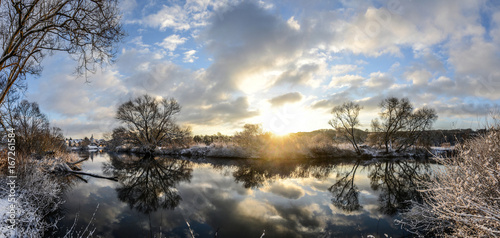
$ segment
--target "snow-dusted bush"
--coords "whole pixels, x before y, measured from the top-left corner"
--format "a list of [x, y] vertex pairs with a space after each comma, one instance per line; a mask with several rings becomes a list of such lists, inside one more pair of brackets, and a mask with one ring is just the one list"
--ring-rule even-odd
[[500, 236], [500, 129], [491, 129], [487, 134], [466, 142], [457, 147], [457, 156], [450, 158], [437, 158], [438, 162], [445, 166], [436, 171], [430, 182], [423, 184], [424, 204], [415, 204], [411, 210], [404, 214], [404, 219], [396, 222], [421, 236], [427, 235], [461, 237], [495, 237]]
[[[16, 197], [16, 225], [14, 230], [9, 230], [6, 218], [1, 220], [1, 224], [2, 229], [0, 233], [7, 237], [43, 237], [45, 231], [55, 226], [56, 221], [51, 222], [45, 219], [48, 215], [56, 211], [63, 202], [61, 198], [62, 187], [60, 182], [55, 182], [54, 176], [43, 171], [42, 168], [48, 167], [53, 163], [47, 164], [42, 161], [29, 161], [25, 160], [24, 164], [20, 164], [17, 170], [16, 189], [15, 187]], [[2, 190], [0, 197], [4, 199], [8, 196], [9, 191]], [[2, 176], [1, 184], [7, 184], [8, 178]], [[2, 211], [2, 215], [5, 216], [5, 211]]]

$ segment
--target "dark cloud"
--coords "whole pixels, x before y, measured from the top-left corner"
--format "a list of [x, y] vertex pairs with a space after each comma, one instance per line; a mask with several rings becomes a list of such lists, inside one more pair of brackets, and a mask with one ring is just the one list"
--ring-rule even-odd
[[334, 107], [335, 105], [339, 105], [346, 101], [352, 100], [352, 96], [353, 96], [352, 92], [355, 91], [351, 88], [348, 89], [331, 95], [330, 95], [328, 99], [324, 99], [318, 100], [314, 102], [311, 104], [311, 108], [316, 109], [330, 109]]
[[305, 84], [312, 79], [314, 75], [320, 68], [318, 64], [310, 63], [312, 64], [306, 64], [299, 67], [295, 65], [288, 70], [282, 73], [278, 78], [275, 83], [275, 85], [278, 85], [286, 83], [295, 84]]
[[218, 103], [214, 103], [208, 106], [208, 108], [203, 108], [197, 107], [186, 109], [179, 119], [184, 122], [201, 125], [209, 126], [213, 126], [223, 124], [228, 124], [239, 125], [240, 121], [249, 118], [259, 115], [258, 111], [249, 109], [250, 105], [246, 97], [240, 97], [232, 101], [223, 101]]
[[272, 105], [273, 106], [278, 107], [276, 106], [281, 106], [287, 103], [293, 103], [302, 100], [303, 96], [301, 93], [297, 92], [291, 92], [281, 95], [280, 95], [269, 100], [269, 101]]
[[311, 106], [313, 109], [317, 109], [332, 108], [333, 106], [333, 105], [332, 101], [326, 99], [322, 99], [320, 100], [314, 101], [311, 105]]

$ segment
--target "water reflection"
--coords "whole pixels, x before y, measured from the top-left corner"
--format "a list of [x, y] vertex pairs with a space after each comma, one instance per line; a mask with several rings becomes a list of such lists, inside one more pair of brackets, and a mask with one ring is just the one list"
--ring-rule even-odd
[[236, 182], [241, 183], [244, 188], [260, 188], [265, 185], [280, 179], [307, 178], [313, 177], [319, 180], [327, 179], [332, 173], [336, 173], [336, 181], [328, 189], [332, 196], [332, 201], [333, 205], [346, 212], [351, 212], [356, 211], [362, 208], [359, 199], [359, 194], [360, 190], [356, 184], [355, 179], [360, 169], [367, 169], [370, 181], [370, 185], [373, 190], [380, 192], [379, 197], [380, 211], [388, 215], [396, 215], [400, 210], [405, 209], [411, 204], [410, 200], [417, 200], [421, 199], [420, 194], [417, 190], [417, 182], [422, 181], [427, 181], [429, 178], [429, 164], [425, 163], [416, 162], [412, 160], [380, 161], [371, 163], [367, 165], [361, 165], [365, 162], [359, 160], [354, 163], [349, 163], [318, 161], [302, 161], [254, 161], [244, 164], [240, 164], [232, 174]]
[[351, 167], [353, 168], [344, 172], [339, 171], [337, 174], [338, 180], [327, 190], [332, 193], [333, 197], [332, 201], [335, 206], [347, 212], [355, 211], [361, 208], [359, 201], [359, 189], [355, 184], [355, 180], [356, 172], [361, 162], [362, 161], [358, 161]]
[[116, 189], [118, 197], [121, 201], [128, 203], [130, 207], [147, 214], [155, 211], [160, 208], [165, 209], [172, 209], [179, 205], [181, 198], [175, 187], [179, 182], [184, 181], [190, 182], [192, 170], [189, 161], [164, 158], [155, 158], [151, 156], [147, 156], [140, 158], [129, 156], [123, 156], [111, 155], [110, 162], [103, 164], [103, 172], [108, 175], [114, 176], [118, 178], [119, 185]]
[[322, 180], [328, 177], [336, 165], [336, 164], [330, 162], [324, 161], [291, 160], [282, 160], [274, 161], [265, 160], [261, 161], [252, 161], [248, 163], [238, 165], [236, 170], [233, 174], [236, 182], [241, 182], [245, 188], [258, 188], [271, 181], [278, 179], [301, 178], [307, 178], [311, 177]]
[[[398, 211], [408, 205], [407, 200], [417, 196], [415, 182], [426, 178], [427, 165], [409, 161], [390, 162], [384, 161], [367, 164], [363, 161], [354, 162], [319, 160], [246, 160], [202, 159], [189, 161], [184, 159], [140, 157], [125, 155], [106, 155], [96, 155], [94, 162], [87, 159], [84, 170], [118, 177], [118, 182], [91, 178], [87, 184], [81, 182], [75, 186], [65, 206], [70, 213], [74, 211], [93, 211], [98, 202], [100, 205], [96, 220], [97, 235], [104, 237], [181, 237], [191, 236], [186, 221], [197, 237], [214, 237], [217, 230], [218, 237], [260, 237], [265, 229], [267, 237], [366, 237], [370, 235], [383, 238], [385, 233], [392, 237], [408, 235], [392, 223]], [[71, 226], [74, 220], [70, 217], [63, 226]], [[88, 220], [82, 216], [81, 222], [85, 228]]]
[[375, 163], [370, 167], [371, 172], [369, 173], [370, 183], [373, 190], [382, 192], [379, 197], [380, 205], [380, 209], [384, 214], [393, 215], [400, 211], [409, 207], [411, 199], [419, 201], [421, 198], [420, 194], [417, 190], [417, 181], [429, 181], [429, 164], [411, 162], [407, 160], [401, 160], [399, 161], [387, 161]]

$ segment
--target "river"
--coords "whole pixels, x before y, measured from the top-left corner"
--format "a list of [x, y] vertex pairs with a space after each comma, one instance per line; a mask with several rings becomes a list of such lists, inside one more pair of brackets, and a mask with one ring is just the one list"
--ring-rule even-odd
[[219, 159], [189, 159], [165, 157], [140, 157], [131, 155], [99, 153], [90, 155], [88, 160], [82, 163], [82, 171], [117, 178], [118, 181], [90, 177], [74, 178], [64, 194], [66, 202], [60, 212], [64, 216], [55, 235], [62, 237], [72, 225], [76, 231], [83, 232], [90, 223], [87, 230], [95, 230], [94, 236], [108, 237], [263, 237], [311, 237], [402, 237], [411, 235], [393, 223], [402, 209], [408, 208], [410, 199], [420, 199], [415, 186], [418, 181], [428, 179], [429, 173], [434, 165], [409, 160], [368, 162], [364, 161], [291, 160]]

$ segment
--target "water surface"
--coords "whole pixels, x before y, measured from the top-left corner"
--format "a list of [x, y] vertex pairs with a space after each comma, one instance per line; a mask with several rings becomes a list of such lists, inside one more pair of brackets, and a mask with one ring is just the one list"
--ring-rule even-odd
[[66, 202], [63, 207], [64, 219], [60, 222], [58, 235], [62, 236], [75, 222], [76, 230], [84, 230], [94, 214], [90, 227], [95, 230], [95, 235], [106, 237], [259, 237], [265, 232], [265, 237], [366, 237], [370, 235], [377, 237], [401, 237], [410, 235], [393, 223], [400, 210], [408, 207], [410, 199], [419, 199], [414, 183], [428, 177], [429, 165], [414, 161], [381, 162], [367, 163], [363, 161], [356, 162], [295, 160], [271, 160], [186, 159], [162, 157], [155, 158], [107, 154], [94, 154], [82, 165], [83, 171], [100, 175], [117, 177], [119, 182], [85, 176], [85, 181], [76, 178], [73, 184], [65, 193]]

